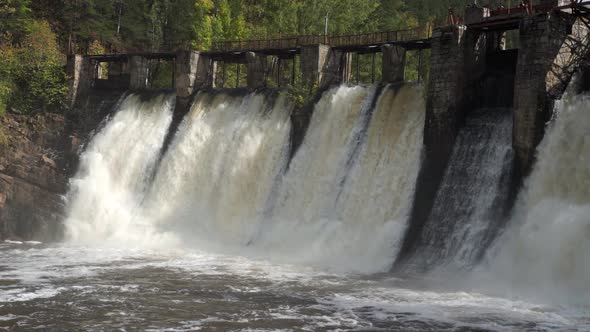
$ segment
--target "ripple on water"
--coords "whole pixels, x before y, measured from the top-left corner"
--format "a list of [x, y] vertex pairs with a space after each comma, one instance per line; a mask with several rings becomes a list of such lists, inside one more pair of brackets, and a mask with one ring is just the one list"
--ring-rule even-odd
[[276, 330], [327, 331], [347, 330], [438, 331], [578, 331], [590, 330], [590, 320], [586, 311], [540, 305], [466, 292], [414, 289], [407, 282], [385, 276], [369, 278], [358, 276], [331, 274], [300, 267], [274, 264], [242, 258], [197, 253], [134, 251], [40, 246], [33, 248], [12, 244], [10, 249], [0, 249], [0, 259], [4, 268], [0, 268], [0, 329], [11, 328], [26, 330], [36, 328], [64, 331], [124, 329], [132, 328], [149, 331], [245, 331]]

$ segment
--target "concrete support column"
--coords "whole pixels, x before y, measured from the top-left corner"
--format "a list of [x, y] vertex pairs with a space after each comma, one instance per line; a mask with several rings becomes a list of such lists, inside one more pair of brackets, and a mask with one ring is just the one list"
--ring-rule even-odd
[[382, 83], [396, 83], [404, 81], [404, 77], [406, 57], [406, 50], [401, 46], [390, 44], [385, 44], [381, 48], [383, 54], [382, 69]]
[[69, 106], [73, 107], [79, 97], [85, 95], [92, 86], [96, 75], [97, 63], [82, 55], [71, 55], [67, 57], [66, 72], [69, 88], [68, 100]]
[[82, 90], [80, 85], [82, 76], [82, 69], [84, 58], [82, 55], [69, 55], [67, 59], [66, 69], [66, 73], [68, 81], [69, 91], [68, 98], [69, 106], [72, 107], [75, 103], [77, 97], [80, 91]]
[[446, 159], [452, 148], [457, 129], [457, 123], [461, 110], [463, 98], [465, 64], [463, 42], [465, 27], [448, 26], [434, 30], [432, 40], [431, 64], [426, 107], [426, 119], [424, 141], [428, 153], [440, 154]]
[[418, 176], [410, 225], [406, 234], [404, 240], [396, 266], [400, 267], [406, 264], [405, 260], [413, 255], [419, 248], [418, 243], [433, 206], [437, 192], [445, 172], [453, 147], [458, 128], [458, 123], [463, 111], [466, 81], [465, 76], [467, 70], [465, 65], [466, 51], [464, 38], [465, 32], [465, 27], [449, 26], [433, 30], [430, 72], [426, 105], [426, 120], [424, 132], [425, 157]]
[[324, 77], [324, 72], [330, 51], [330, 47], [322, 44], [318, 44], [314, 45], [306, 45], [301, 48], [300, 65], [302, 76], [304, 84], [320, 86]]
[[321, 73], [320, 88], [324, 88], [334, 84], [348, 83], [352, 75], [352, 54], [333, 49], [329, 49], [327, 57], [327, 60]]
[[573, 73], [568, 72], [568, 67], [575, 64], [576, 59], [572, 57], [570, 46], [571, 42], [565, 42], [569, 32], [575, 33], [576, 29], [571, 29], [573, 22], [565, 16], [549, 14], [544, 14], [526, 18], [521, 22], [520, 31], [520, 40], [521, 46], [518, 56], [515, 81], [514, 96], [514, 114], [513, 145], [516, 155], [516, 159], [522, 175], [527, 175], [530, 171], [534, 162], [536, 148], [544, 136], [545, 125], [552, 115], [555, 100], [560, 98], [566, 85], [564, 82], [569, 82]]
[[214, 87], [215, 85], [215, 79], [217, 64], [211, 57], [200, 53], [196, 52], [198, 55], [196, 61], [196, 72], [193, 87], [193, 91], [200, 89]]
[[261, 88], [266, 86], [265, 73], [266, 75], [266, 67], [267, 59], [265, 55], [259, 53], [249, 52], [246, 53], [247, 67], [247, 84], [248, 88], [253, 89]]
[[194, 93], [200, 54], [196, 51], [178, 51], [177, 53], [175, 65], [175, 84], [177, 97], [184, 98], [188, 97]]
[[129, 85], [130, 89], [145, 89], [148, 87], [149, 69], [149, 61], [147, 58], [140, 56], [129, 56], [130, 79], [130, 83]]

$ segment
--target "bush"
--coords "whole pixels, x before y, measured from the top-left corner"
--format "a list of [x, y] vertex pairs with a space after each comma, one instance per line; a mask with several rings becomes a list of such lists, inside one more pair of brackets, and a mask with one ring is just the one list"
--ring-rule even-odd
[[60, 109], [64, 106], [68, 90], [64, 66], [65, 60], [58, 47], [55, 34], [51, 30], [49, 24], [44, 21], [36, 21], [31, 24], [30, 33], [25, 36], [19, 45], [12, 45], [6, 44], [0, 48], [0, 77], [4, 77], [0, 83], [0, 110], [6, 106], [13, 107], [24, 113], [36, 110]]
[[289, 93], [293, 101], [296, 108], [301, 108], [308, 105], [313, 99], [319, 91], [318, 87], [317, 82], [309, 83], [303, 82], [303, 79], [298, 79], [295, 84], [290, 85]]

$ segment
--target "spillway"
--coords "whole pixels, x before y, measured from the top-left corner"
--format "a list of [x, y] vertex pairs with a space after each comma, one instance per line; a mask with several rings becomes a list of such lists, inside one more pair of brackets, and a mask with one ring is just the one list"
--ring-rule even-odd
[[405, 86], [399, 89], [387, 88], [379, 95], [375, 96], [375, 90], [360, 87], [342, 88], [330, 91], [316, 107], [305, 139], [282, 182], [272, 216], [271, 231], [263, 235], [261, 241], [265, 248], [277, 250], [284, 256], [296, 254], [291, 260], [348, 271], [375, 272], [388, 269], [397, 253], [401, 236], [404, 232], [415, 180], [419, 167], [422, 144], [421, 137], [423, 127], [424, 107], [420, 88], [416, 86]]
[[289, 150], [290, 124], [289, 118], [292, 107], [284, 95], [251, 94], [235, 96], [224, 93], [201, 93], [196, 98], [189, 113], [182, 122], [157, 174], [145, 206], [147, 217], [162, 227], [179, 235], [188, 243], [197, 243], [199, 247], [219, 249], [245, 246], [253, 237], [261, 220], [276, 177], [280, 175], [286, 164]]
[[470, 268], [479, 262], [505, 222], [509, 205], [513, 162], [512, 139], [512, 115], [510, 109], [482, 109], [471, 112], [458, 136], [441, 184], [436, 194], [432, 211], [417, 240], [416, 249], [404, 263], [403, 269], [415, 272], [423, 272], [442, 266], [446, 268]]
[[74, 181], [76, 190], [72, 192], [71, 212], [67, 223], [71, 240], [83, 241], [87, 238], [98, 241], [117, 240], [123, 243], [174, 244], [206, 250], [258, 257], [275, 261], [317, 266], [325, 269], [368, 273], [387, 270], [394, 260], [407, 224], [407, 218], [421, 157], [424, 106], [421, 87], [414, 85], [396, 87], [338, 87], [326, 91], [315, 107], [302, 145], [290, 161], [292, 128], [290, 118], [293, 107], [287, 95], [276, 91], [240, 94], [221, 92], [198, 93], [155, 172], [153, 168], [170, 122], [170, 100], [162, 98], [140, 103], [136, 97], [131, 96], [83, 154], [83, 166]]
[[340, 87], [325, 90], [309, 115], [309, 126], [302, 130], [289, 95], [276, 89], [253, 92], [220, 90], [202, 91], [192, 97], [190, 109], [175, 105], [174, 95], [156, 94], [128, 95], [85, 147], [67, 197], [66, 242], [55, 244], [13, 241], [0, 244], [0, 299], [5, 305], [0, 320], [7, 328], [64, 330], [130, 328], [149, 330], [391, 330], [440, 331], [589, 330], [588, 307], [590, 184], [590, 123], [586, 114], [588, 100], [582, 97], [562, 104], [538, 152], [538, 162], [522, 193], [511, 219], [506, 217], [512, 198], [507, 195], [512, 171], [511, 116], [508, 110], [491, 109], [472, 112], [460, 132], [432, 210], [409, 264], [410, 274], [385, 274], [397, 258], [408, 227], [421, 162], [425, 112], [422, 88], [415, 85]]
[[526, 181], [525, 186], [517, 203], [514, 216], [503, 237], [498, 240], [494, 250], [490, 254], [489, 262], [492, 273], [496, 278], [509, 283], [511, 288], [546, 301], [589, 303], [588, 281], [590, 276], [590, 186], [590, 120], [587, 96], [578, 96], [560, 103], [556, 110], [556, 116], [538, 150], [537, 162], [530, 177]]
[[158, 95], [145, 101], [138, 95], [128, 95], [122, 102], [117, 112], [93, 138], [80, 157], [80, 164], [78, 172], [70, 182], [67, 217], [65, 221], [66, 236], [69, 240], [87, 244], [122, 243], [126, 241], [139, 242], [147, 241], [154, 230], [151, 224], [141, 217], [141, 203], [150, 185], [149, 178], [155, 164], [172, 118], [172, 110], [174, 103], [174, 95]]

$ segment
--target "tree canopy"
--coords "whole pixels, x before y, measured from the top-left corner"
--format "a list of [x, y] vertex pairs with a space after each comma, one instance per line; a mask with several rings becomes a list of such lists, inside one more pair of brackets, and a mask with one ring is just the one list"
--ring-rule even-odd
[[[215, 41], [235, 39], [255, 39], [274, 38], [287, 35], [316, 35], [324, 33], [326, 16], [328, 20], [328, 33], [333, 34], [351, 34], [363, 32], [399, 29], [434, 22], [442, 23], [446, 18], [449, 7], [462, 8], [469, 0], [34, 0], [0, 0], [0, 42], [19, 42], [29, 29], [31, 20], [46, 20], [57, 35], [59, 44], [64, 53], [80, 52], [88, 53], [97, 42], [109, 51], [166, 50], [191, 47], [206, 49]], [[507, 5], [511, 0], [479, 0], [480, 3], [498, 5], [503, 2]]]

